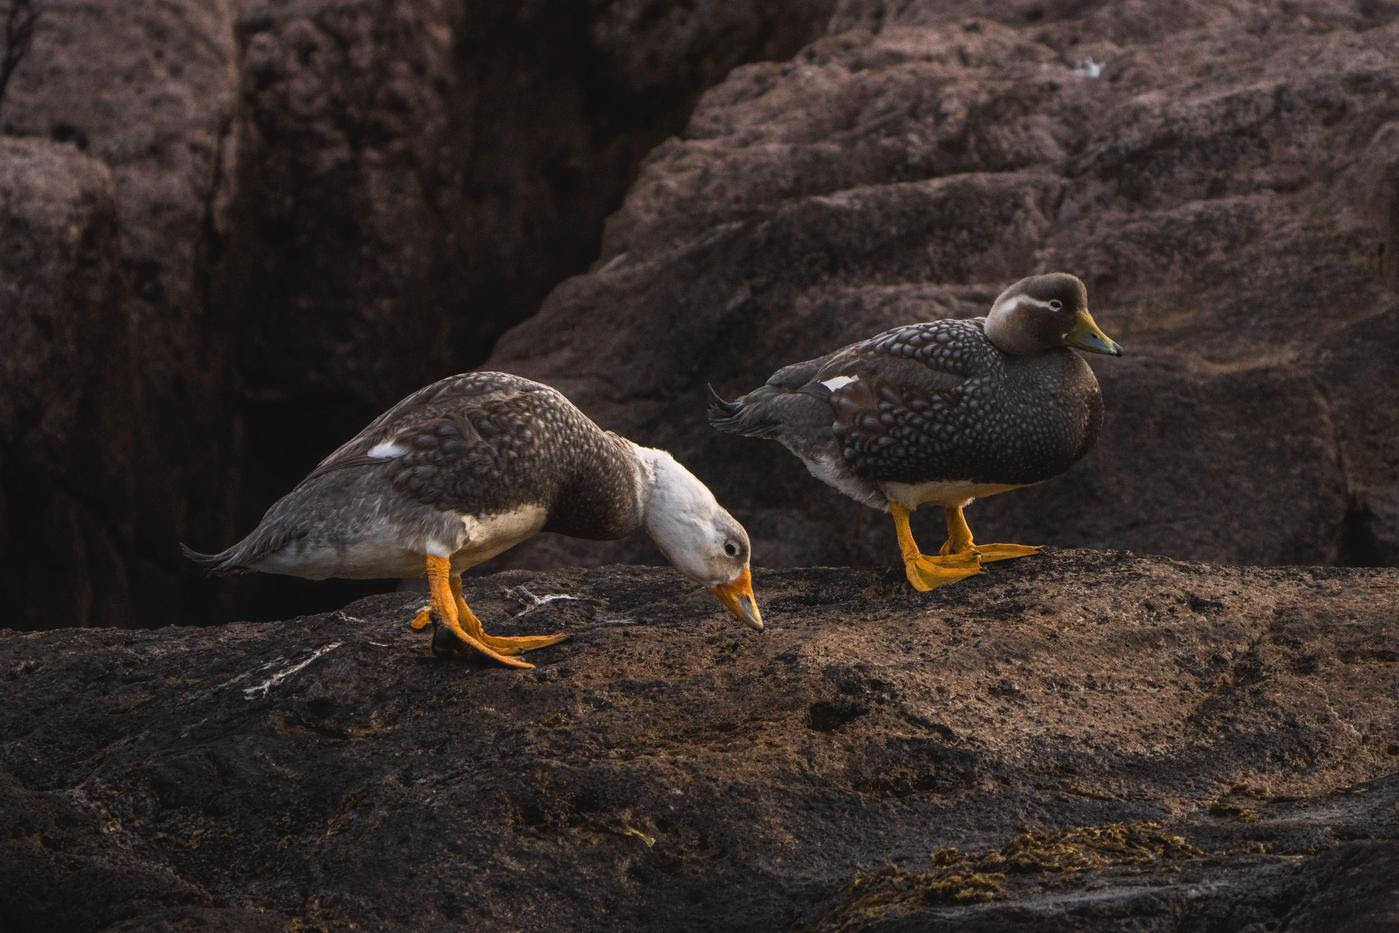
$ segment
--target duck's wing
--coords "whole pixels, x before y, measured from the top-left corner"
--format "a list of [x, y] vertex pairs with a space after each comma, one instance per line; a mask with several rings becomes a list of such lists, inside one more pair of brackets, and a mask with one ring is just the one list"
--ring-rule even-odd
[[811, 380], [827, 389], [833, 417], [831, 432], [851, 473], [864, 480], [914, 482], [928, 479], [929, 464], [940, 460], [939, 451], [955, 443], [962, 424], [978, 415], [967, 399], [968, 384], [993, 364], [994, 349], [986, 339], [978, 321], [945, 320], [898, 327], [848, 348], [828, 359]]
[[529, 382], [506, 374], [470, 372], [449, 376], [416, 390], [385, 411], [358, 433], [324, 458], [317, 466], [317, 473], [328, 467], [345, 466], [361, 458], [371, 448], [412, 425], [454, 409], [468, 408], [496, 394], [520, 388], [517, 384]]
[[[216, 554], [203, 554], [184, 548], [187, 555], [214, 573], [239, 573], [258, 568], [261, 561], [335, 522], [337, 514], [364, 508], [383, 518], [399, 504], [393, 497], [462, 516], [488, 514], [537, 501], [541, 476], [519, 466], [537, 458], [539, 447], [566, 429], [587, 421], [562, 395], [544, 385], [507, 374], [484, 372], [449, 377], [410, 394], [327, 457], [295, 488], [273, 504], [255, 529], [243, 540]], [[285, 564], [277, 572], [297, 573]]]
[[714, 395], [709, 407], [709, 423], [722, 432], [776, 439], [810, 463], [841, 459], [850, 475], [870, 482], [891, 479], [916, 470], [920, 452], [936, 441], [946, 413], [956, 411], [965, 382], [990, 365], [994, 350], [984, 336], [980, 321], [946, 320], [898, 327], [821, 357], [781, 368], [762, 386], [731, 402]]
[[447, 511], [471, 510], [483, 492], [517, 484], [510, 481], [510, 464], [524, 461], [545, 438], [546, 427], [571, 405], [553, 389], [522, 378], [499, 373], [468, 373], [445, 378], [408, 396], [323, 460], [303, 483], [335, 470], [369, 468], [380, 470], [386, 482], [406, 497]]

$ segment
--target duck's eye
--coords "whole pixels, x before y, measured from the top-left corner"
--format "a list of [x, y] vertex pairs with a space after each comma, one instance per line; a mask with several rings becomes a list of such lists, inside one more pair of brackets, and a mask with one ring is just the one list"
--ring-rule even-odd
[[733, 542], [727, 542], [724, 546], [724, 551], [727, 556], [732, 557], [736, 557], [739, 552], [738, 546]]
[[1063, 310], [1063, 303], [1057, 299], [1052, 299], [1047, 303], [1051, 309], [1056, 312]]

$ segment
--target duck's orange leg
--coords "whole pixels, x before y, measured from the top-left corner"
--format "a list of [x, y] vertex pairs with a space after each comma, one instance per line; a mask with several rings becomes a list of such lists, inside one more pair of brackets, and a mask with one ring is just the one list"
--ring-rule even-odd
[[486, 634], [481, 623], [466, 603], [462, 591], [462, 581], [459, 574], [454, 574], [449, 579], [450, 588], [457, 607], [459, 620], [462, 626], [500, 654], [514, 655], [559, 643], [568, 638], [566, 633], [531, 636], [494, 636]]
[[425, 560], [430, 596], [429, 605], [423, 608], [410, 624], [415, 630], [420, 630], [435, 622], [442, 624], [464, 645], [506, 665], [519, 668], [531, 668], [535, 666], [513, 656], [527, 650], [557, 643], [568, 636], [562, 634], [547, 636], [531, 636], [515, 639], [486, 635], [480, 622], [462, 598], [460, 578], [452, 572], [449, 559], [429, 556]]
[[928, 591], [983, 572], [978, 557], [974, 553], [927, 556], [921, 553], [911, 531], [909, 520], [910, 512], [897, 502], [889, 501], [889, 509], [894, 521], [907, 578], [912, 586], [919, 591]]
[[1039, 553], [1041, 547], [1012, 544], [990, 544], [978, 545], [974, 543], [972, 534], [966, 522], [962, 506], [944, 508], [948, 532], [948, 538], [942, 547], [940, 553], [945, 556], [975, 554], [983, 563], [1029, 556]]

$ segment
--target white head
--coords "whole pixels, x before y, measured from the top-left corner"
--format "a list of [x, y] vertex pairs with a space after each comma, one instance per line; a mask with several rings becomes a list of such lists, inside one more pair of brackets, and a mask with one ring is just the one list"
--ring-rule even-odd
[[749, 564], [750, 544], [745, 530], [717, 501], [709, 489], [667, 452], [638, 446], [635, 450], [645, 466], [647, 486], [644, 521], [647, 532], [673, 566], [692, 579], [711, 589], [735, 616], [754, 629], [762, 630], [762, 619], [753, 594]]

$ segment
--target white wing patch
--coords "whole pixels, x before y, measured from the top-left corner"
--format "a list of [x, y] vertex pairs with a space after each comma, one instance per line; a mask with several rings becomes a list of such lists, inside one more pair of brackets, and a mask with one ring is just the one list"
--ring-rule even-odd
[[366, 455], [373, 459], [389, 460], [401, 457], [409, 451], [391, 440], [387, 440], [379, 443], [369, 449]]
[[823, 381], [821, 384], [833, 392], [848, 384], [859, 381], [857, 376], [839, 375]]

